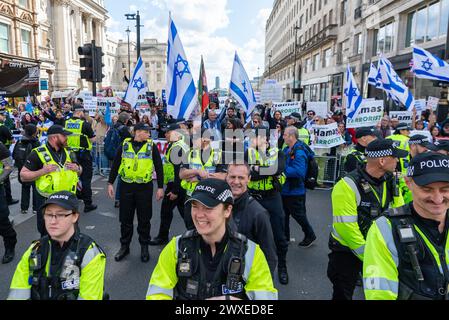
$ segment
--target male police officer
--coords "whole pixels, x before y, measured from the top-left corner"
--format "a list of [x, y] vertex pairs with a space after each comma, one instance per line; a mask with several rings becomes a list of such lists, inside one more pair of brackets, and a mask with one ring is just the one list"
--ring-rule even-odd
[[9, 150], [0, 141], [0, 234], [3, 238], [4, 241], [5, 251], [2, 261], [3, 265], [12, 261], [14, 257], [14, 249], [17, 242], [17, 236], [9, 219], [9, 215], [10, 213], [6, 199], [5, 191], [3, 183], [9, 176], [13, 170], [13, 166]]
[[164, 182], [162, 161], [157, 147], [150, 138], [150, 125], [141, 122], [135, 125], [134, 130], [135, 135], [133, 139], [128, 138], [124, 140], [122, 147], [118, 149], [112, 165], [108, 183], [108, 193], [111, 199], [114, 199], [114, 189], [113, 184], [119, 173], [121, 182], [120, 191], [120, 198], [121, 248], [114, 257], [116, 261], [120, 261], [130, 253], [129, 248], [132, 238], [134, 226], [133, 226], [135, 211], [137, 211], [138, 224], [137, 229], [141, 246], [141, 262], [148, 262], [150, 258], [148, 248], [150, 238], [152, 210], [153, 178], [154, 171], [156, 171], [158, 189], [156, 195], [156, 200], [159, 201], [164, 197], [163, 182]]
[[333, 228], [329, 241], [329, 247], [331, 251], [329, 255], [328, 276], [333, 285], [333, 300], [351, 300], [356, 283], [357, 277], [362, 267], [366, 235], [373, 220], [383, 214], [391, 206], [398, 207], [404, 204], [403, 199], [396, 185], [396, 180], [392, 173], [395, 169], [399, 158], [407, 156], [407, 152], [394, 147], [392, 140], [377, 139], [370, 143], [366, 148], [367, 158], [366, 167], [358, 168], [347, 175], [336, 184], [332, 193], [333, 219]]
[[[40, 207], [48, 197], [55, 192], [68, 191], [76, 194], [78, 181], [78, 177], [82, 172], [82, 167], [78, 164], [74, 153], [70, 153], [67, 149], [67, 136], [71, 135], [71, 132], [65, 131], [62, 126], [54, 125], [48, 129], [48, 139], [46, 144], [35, 149], [31, 152], [20, 173], [21, 180], [24, 182], [31, 182], [35, 181], [36, 188], [39, 194], [38, 201]], [[45, 229], [42, 211], [38, 209], [37, 216], [37, 226], [42, 237], [48, 233]]]
[[411, 136], [408, 142], [409, 143], [410, 153], [410, 158], [414, 158], [415, 157], [419, 154], [424, 153], [430, 151], [436, 151], [438, 150], [436, 146], [430, 142], [428, 137], [424, 135], [418, 135]]
[[285, 215], [280, 191], [286, 179], [283, 173], [285, 166], [285, 156], [284, 152], [275, 148], [269, 148], [269, 143], [267, 140], [267, 133], [263, 130], [256, 130], [256, 135], [251, 138], [251, 145], [247, 152], [247, 157], [248, 163], [251, 167], [251, 178], [248, 184], [249, 193], [269, 212], [270, 219], [277, 251], [279, 280], [281, 284], [288, 284], [288, 276], [286, 259], [288, 248], [288, 242], [285, 232]]
[[231, 230], [227, 224], [231, 214], [233, 202], [232, 191], [227, 183], [218, 179], [206, 179], [197, 184], [193, 193], [188, 201], [192, 201], [192, 217], [195, 228], [173, 239], [163, 250], [151, 277], [146, 299], [155, 300], [180, 299], [184, 300], [225, 299], [235, 299], [268, 300], [277, 299], [277, 291], [274, 287], [269, 268], [264, 255], [259, 246], [244, 236]]
[[97, 205], [92, 204], [92, 195], [91, 182], [93, 174], [93, 166], [91, 150], [92, 150], [92, 143], [95, 139], [95, 135], [90, 124], [84, 119], [84, 108], [80, 105], [75, 105], [73, 117], [65, 121], [65, 130], [73, 133], [68, 138], [67, 144], [70, 150], [75, 153], [80, 164], [83, 168], [83, 171], [80, 177], [82, 188], [79, 194], [79, 198], [83, 200], [84, 204], [84, 212], [89, 212], [97, 209]]
[[368, 144], [376, 139], [377, 139], [376, 133], [374, 128], [368, 127], [364, 127], [356, 129], [356, 134], [357, 144], [345, 158], [344, 167], [344, 172], [348, 173], [354, 170], [359, 166], [362, 167], [366, 165], [366, 161], [365, 150]]
[[288, 127], [289, 126], [293, 126], [297, 128], [298, 130], [298, 140], [302, 141], [303, 142], [307, 145], [311, 144], [310, 143], [310, 131], [303, 127], [303, 126], [301, 122], [301, 116], [299, 113], [295, 112], [291, 114], [292, 115], [286, 117]]
[[449, 157], [438, 153], [428, 152], [415, 156], [411, 161], [406, 182], [413, 195], [413, 202], [401, 208], [390, 210], [390, 214], [376, 220], [368, 232], [363, 265], [364, 291], [367, 299], [376, 300], [449, 300], [449, 246], [448, 235], [449, 223], [448, 219], [449, 199]]
[[186, 191], [181, 186], [181, 181], [179, 177], [180, 168], [182, 163], [186, 162], [186, 158], [189, 152], [189, 147], [184, 141], [179, 124], [168, 124], [166, 135], [168, 145], [165, 157], [163, 158], [164, 178], [164, 184], [167, 185], [161, 207], [161, 219], [159, 232], [156, 238], [152, 239], [149, 243], [151, 245], [164, 245], [168, 243], [169, 239], [169, 231], [173, 216], [173, 211], [176, 206], [180, 214], [184, 218], [184, 204], [186, 195]]
[[48, 231], [48, 235], [34, 242], [24, 254], [15, 271], [10, 288], [8, 299], [23, 300], [101, 300], [103, 296], [106, 256], [98, 245], [87, 235], [80, 233], [77, 223], [79, 218], [78, 200], [74, 194], [65, 191], [53, 194], [47, 200], [42, 208], [44, 214], [45, 226]]

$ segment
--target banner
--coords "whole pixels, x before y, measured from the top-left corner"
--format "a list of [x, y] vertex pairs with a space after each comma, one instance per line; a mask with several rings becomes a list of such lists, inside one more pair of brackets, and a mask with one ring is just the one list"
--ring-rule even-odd
[[[109, 101], [110, 105], [111, 116], [113, 116], [119, 113], [120, 109], [120, 105], [118, 102], [116, 97], [96, 97], [97, 101], [98, 112], [102, 113], [103, 115], [105, 112], [106, 106]], [[89, 110], [89, 114], [91, 114], [91, 110]], [[95, 110], [94, 109], [93, 114], [95, 114]]]
[[335, 122], [328, 125], [314, 125], [313, 127], [315, 136], [315, 140], [312, 148], [331, 148], [345, 143], [345, 142], [338, 130], [337, 122], [336, 124]]
[[429, 96], [427, 103], [427, 108], [430, 110], [436, 111], [437, 108], [439, 103], [439, 98]]
[[384, 102], [381, 100], [377, 100], [375, 101], [363, 101], [361, 105], [357, 110], [353, 118], [351, 119], [347, 118], [347, 123], [346, 127], [350, 128], [369, 127], [376, 126], [381, 119], [383, 115], [384, 111]]
[[278, 84], [276, 80], [272, 79], [267, 79], [263, 85], [262, 86], [260, 93], [260, 102], [258, 103], [263, 103], [275, 101], [282, 101], [283, 91], [282, 87]]
[[390, 111], [390, 119], [398, 119], [399, 123], [405, 123], [411, 125], [413, 121], [413, 113], [408, 111]]
[[422, 112], [426, 110], [426, 100], [424, 99], [418, 99], [420, 100], [415, 100], [415, 105], [416, 111], [418, 116], [420, 116]]
[[310, 110], [314, 111], [316, 115], [320, 116], [321, 117], [326, 118], [328, 114], [328, 111], [327, 102], [307, 102], [307, 112]]
[[299, 101], [294, 101], [296, 102], [274, 102], [271, 109], [271, 116], [274, 116], [274, 112], [276, 111], [280, 111], [282, 113], [282, 117], [288, 116], [296, 112], [300, 114], [301, 114], [301, 104], [303, 104]]

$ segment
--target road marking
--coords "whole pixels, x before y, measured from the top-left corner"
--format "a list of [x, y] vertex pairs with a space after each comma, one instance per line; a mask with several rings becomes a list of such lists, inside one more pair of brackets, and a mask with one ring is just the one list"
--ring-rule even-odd
[[96, 227], [94, 226], [86, 226], [85, 229], [90, 230], [92, 230]]
[[103, 190], [106, 188], [102, 187], [93, 187], [90, 189], [95, 190]]
[[92, 193], [94, 195], [96, 195], [100, 192], [98, 191], [97, 191], [93, 190]]
[[109, 212], [101, 212], [97, 213], [97, 214], [108, 217], [113, 218], [117, 218], [117, 215], [113, 213]]

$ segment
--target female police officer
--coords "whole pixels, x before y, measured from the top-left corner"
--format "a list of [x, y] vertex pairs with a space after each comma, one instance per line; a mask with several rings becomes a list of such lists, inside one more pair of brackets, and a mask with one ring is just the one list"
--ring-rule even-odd
[[147, 300], [172, 299], [188, 300], [221, 299], [277, 299], [277, 291], [274, 287], [268, 264], [260, 247], [242, 235], [231, 231], [226, 225], [231, 213], [233, 201], [232, 192], [228, 184], [219, 179], [206, 179], [198, 183], [191, 197], [188, 201], [192, 201], [192, 219], [196, 229], [188, 231], [181, 236], [174, 238], [162, 251], [151, 278], [147, 295]]
[[48, 235], [34, 242], [24, 254], [15, 271], [10, 288], [8, 299], [27, 300], [99, 300], [103, 299], [104, 278], [106, 258], [103, 252], [90, 237], [81, 233], [76, 225], [79, 218], [78, 200], [73, 193], [63, 191], [51, 195], [45, 203], [42, 210]]

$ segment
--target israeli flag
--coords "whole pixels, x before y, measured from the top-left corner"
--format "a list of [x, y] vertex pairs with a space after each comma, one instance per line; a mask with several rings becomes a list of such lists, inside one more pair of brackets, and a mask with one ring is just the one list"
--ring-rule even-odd
[[433, 55], [429, 52], [421, 48], [415, 46], [413, 49], [413, 70], [418, 78], [425, 79], [440, 81], [449, 82], [449, 65], [444, 61]]
[[370, 69], [368, 77], [368, 84], [369, 84], [376, 87], [377, 88], [381, 88], [381, 83], [380, 78], [381, 78], [379, 69], [372, 63], [371, 64]]
[[248, 76], [238, 55], [236, 51], [235, 55], [232, 73], [230, 85], [230, 93], [244, 109], [248, 120], [250, 116], [257, 103], [255, 95], [250, 81]]
[[26, 106], [25, 108], [27, 113], [33, 114], [33, 104], [32, 104], [30, 95], [29, 92], [26, 98]]
[[138, 100], [139, 95], [145, 95], [147, 91], [148, 87], [146, 74], [144, 65], [141, 57], [139, 57], [132, 77], [129, 83], [127, 90], [123, 99], [126, 102], [130, 104], [132, 108], [135, 108]]
[[348, 118], [352, 119], [363, 100], [352, 73], [348, 64], [346, 75], [346, 82], [344, 90], [344, 94], [346, 98], [346, 111]]
[[169, 21], [168, 49], [167, 58], [167, 79], [166, 83], [167, 109], [168, 114], [172, 116], [175, 119], [182, 120], [180, 119], [188, 120], [190, 119], [194, 110], [199, 108], [199, 106], [196, 89], [189, 64], [185, 53], [176, 27], [170, 16]]
[[395, 71], [391, 63], [388, 59], [381, 57], [379, 61], [379, 67], [381, 75], [382, 87], [387, 93], [395, 102], [397, 104], [402, 103], [407, 109], [407, 111], [412, 111], [415, 104], [413, 96], [408, 88], [401, 79]]

